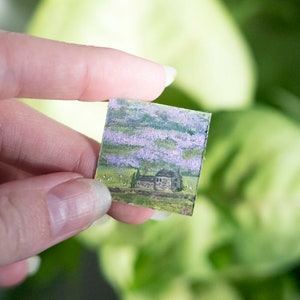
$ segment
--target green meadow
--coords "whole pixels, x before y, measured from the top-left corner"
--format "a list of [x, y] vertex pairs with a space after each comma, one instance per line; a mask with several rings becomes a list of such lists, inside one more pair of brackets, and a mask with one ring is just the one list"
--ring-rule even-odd
[[[130, 168], [107, 167], [99, 165], [95, 178], [95, 179], [99, 180], [105, 184], [111, 191], [114, 200], [136, 205], [149, 207], [154, 209], [161, 210], [171, 211], [183, 214], [191, 214], [194, 204], [194, 192], [197, 188], [198, 182], [198, 177], [188, 176], [182, 176], [182, 190], [174, 193], [166, 192], [158, 192], [150, 190], [140, 190], [136, 188], [132, 188], [132, 180], [138, 169]], [[154, 175], [156, 172], [150, 172], [146, 175]]]

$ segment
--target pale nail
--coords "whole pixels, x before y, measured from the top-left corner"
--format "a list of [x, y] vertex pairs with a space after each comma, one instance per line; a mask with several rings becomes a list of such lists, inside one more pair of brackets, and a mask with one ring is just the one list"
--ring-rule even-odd
[[162, 211], [155, 210], [155, 211], [151, 218], [150, 218], [151, 220], [162, 221], [167, 219], [171, 214], [170, 212]]
[[95, 221], [106, 214], [111, 205], [111, 196], [108, 188], [98, 181], [90, 179], [79, 178], [62, 183], [52, 189], [47, 196], [47, 204], [49, 213], [51, 230], [54, 238], [54, 242], [58, 242], [83, 230], [90, 226]]
[[176, 69], [170, 66], [168, 66], [164, 65], [163, 67], [165, 71], [165, 87], [169, 86], [175, 79], [177, 73]]
[[38, 256], [34, 256], [27, 259], [27, 265], [28, 267], [27, 272], [28, 276], [32, 276], [36, 274], [38, 271], [40, 267], [41, 262], [41, 258]]
[[97, 226], [95, 227], [101, 226], [108, 223], [112, 218], [108, 215], [106, 214], [100, 218], [94, 222], [93, 222], [92, 226]]

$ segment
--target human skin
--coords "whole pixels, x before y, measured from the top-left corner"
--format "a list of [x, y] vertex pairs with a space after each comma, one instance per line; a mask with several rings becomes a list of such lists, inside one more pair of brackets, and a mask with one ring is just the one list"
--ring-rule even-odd
[[89, 101], [103, 101], [113, 97], [137, 99], [148, 101], [154, 100], [175, 77], [174, 70], [153, 62], [113, 49], [70, 44], [38, 38], [22, 34], [0, 31], [0, 240], [0, 286], [11, 286], [19, 283], [26, 278], [28, 271], [28, 259], [53, 245], [82, 231], [106, 213], [122, 222], [136, 224], [144, 222], [150, 218], [154, 212], [150, 209], [131, 206], [111, 201], [110, 195], [106, 187], [92, 179], [95, 173], [100, 145], [95, 141], [43, 115], [16, 99], [23, 97], [41, 99], [55, 99]]

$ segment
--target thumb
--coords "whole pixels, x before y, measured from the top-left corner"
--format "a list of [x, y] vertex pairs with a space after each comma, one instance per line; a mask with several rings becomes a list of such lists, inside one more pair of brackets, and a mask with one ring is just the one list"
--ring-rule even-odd
[[0, 266], [9, 264], [32, 256], [67, 238], [76, 234], [85, 229], [107, 212], [111, 204], [111, 197], [107, 188], [102, 184], [91, 179], [82, 178], [79, 174], [71, 173], [57, 173], [55, 174], [45, 175], [7, 183], [0, 186], [0, 235], [1, 239], [0, 248]]

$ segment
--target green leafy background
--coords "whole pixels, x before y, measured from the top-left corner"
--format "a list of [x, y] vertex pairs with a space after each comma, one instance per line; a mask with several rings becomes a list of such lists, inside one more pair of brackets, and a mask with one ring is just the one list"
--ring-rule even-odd
[[[44, 0], [39, 2], [27, 29], [31, 34], [65, 41], [113, 47], [176, 67], [178, 74], [175, 83], [169, 87], [157, 101], [166, 104], [213, 112], [205, 162], [202, 171], [197, 203], [193, 218], [173, 215], [163, 222], [150, 221], [141, 225], [127, 225], [111, 220], [99, 227], [91, 228], [79, 236], [42, 253], [43, 262], [40, 272], [18, 288], [3, 292], [3, 298], [12, 299], [22, 293], [24, 299], [32, 299], [32, 295], [38, 295], [40, 299], [50, 299], [61, 283], [71, 287], [65, 296], [71, 299], [82, 299], [81, 291], [91, 280], [92, 266], [87, 271], [86, 253], [97, 254], [100, 271], [115, 293], [103, 297], [104, 290], [94, 290], [95, 298], [135, 300], [166, 299], [225, 299], [299, 299], [300, 259], [300, 100], [300, 3], [296, 0], [189, 0], [185, 1], [109, 0]], [[100, 141], [106, 107], [104, 103], [88, 103], [27, 100], [31, 105], [58, 120]]]

